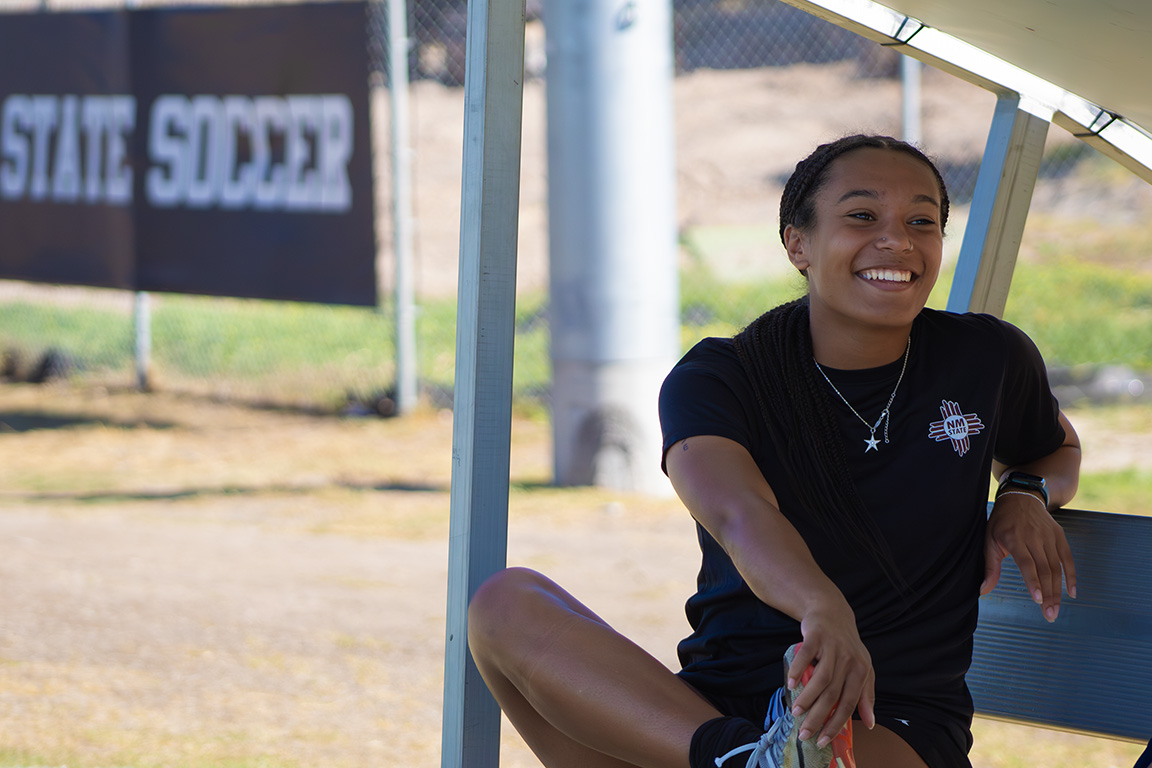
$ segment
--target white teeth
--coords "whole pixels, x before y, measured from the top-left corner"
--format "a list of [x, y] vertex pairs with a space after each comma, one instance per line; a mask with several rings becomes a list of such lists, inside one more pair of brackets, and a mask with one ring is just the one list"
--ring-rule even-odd
[[886, 269], [872, 269], [865, 270], [860, 273], [862, 277], [868, 280], [878, 280], [896, 282], [907, 282], [911, 280], [912, 275], [910, 271]]

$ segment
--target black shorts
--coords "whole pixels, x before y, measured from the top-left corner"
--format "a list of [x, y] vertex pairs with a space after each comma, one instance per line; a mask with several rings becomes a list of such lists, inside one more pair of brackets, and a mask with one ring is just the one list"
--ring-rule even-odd
[[[876, 702], [876, 723], [894, 732], [913, 748], [930, 768], [971, 768], [968, 753], [972, 745], [971, 729], [960, 718], [950, 719], [933, 708], [906, 702]], [[733, 696], [701, 689], [687, 676], [681, 677], [701, 694], [723, 715], [741, 717], [762, 726], [769, 704], [771, 693], [743, 696]]]

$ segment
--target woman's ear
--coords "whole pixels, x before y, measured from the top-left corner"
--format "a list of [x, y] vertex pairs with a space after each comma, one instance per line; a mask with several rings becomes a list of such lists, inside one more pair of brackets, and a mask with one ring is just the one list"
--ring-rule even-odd
[[802, 231], [791, 225], [787, 225], [784, 230], [784, 244], [790, 261], [796, 269], [804, 275], [810, 264], [804, 250], [803, 235]]

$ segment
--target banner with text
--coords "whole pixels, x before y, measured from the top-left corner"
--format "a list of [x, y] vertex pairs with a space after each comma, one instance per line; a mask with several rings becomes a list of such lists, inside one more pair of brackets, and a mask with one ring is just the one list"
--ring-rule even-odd
[[375, 248], [368, 106], [365, 6], [360, 2], [276, 6], [0, 15], [0, 278], [145, 290], [364, 305], [376, 304]]

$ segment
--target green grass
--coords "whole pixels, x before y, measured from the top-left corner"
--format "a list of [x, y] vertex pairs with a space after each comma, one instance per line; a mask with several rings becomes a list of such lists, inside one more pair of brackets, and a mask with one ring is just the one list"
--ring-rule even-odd
[[36, 304], [23, 301], [0, 302], [0, 339], [5, 349], [41, 350], [50, 347], [66, 351], [81, 359], [98, 360], [108, 367], [119, 368], [131, 365], [133, 344], [131, 318], [123, 314], [108, 310], [66, 305]]
[[1109, 512], [1148, 516], [1152, 516], [1152, 470], [1128, 468], [1111, 472], [1083, 474], [1081, 478], [1079, 488], [1072, 506], [1082, 509], [1093, 510], [1104, 510]]
[[1124, 270], [1106, 265], [1078, 262], [1067, 256], [1058, 256], [1040, 265], [1023, 265], [1016, 271], [1004, 318], [1024, 328], [1038, 345], [1050, 365], [1123, 363], [1140, 370], [1152, 369], [1152, 273]]
[[163, 298], [153, 313], [153, 350], [156, 363], [181, 373], [195, 375], [206, 371], [224, 371], [239, 377], [257, 377], [303, 368], [338, 368], [345, 365], [373, 367], [392, 364], [393, 348], [389, 320], [371, 309], [276, 302], [265, 302], [180, 296]]

